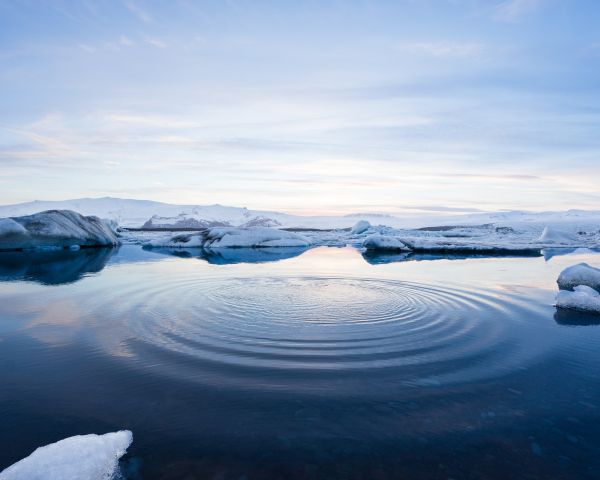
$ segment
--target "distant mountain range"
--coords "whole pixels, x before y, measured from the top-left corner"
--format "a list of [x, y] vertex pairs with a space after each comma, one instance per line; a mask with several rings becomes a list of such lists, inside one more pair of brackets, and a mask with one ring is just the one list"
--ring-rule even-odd
[[349, 228], [358, 220], [364, 219], [375, 225], [383, 224], [388, 226], [411, 228], [438, 225], [461, 224], [478, 224], [489, 223], [509, 225], [535, 223], [564, 223], [583, 224], [600, 223], [600, 211], [571, 210], [560, 212], [541, 212], [507, 211], [484, 213], [444, 215], [411, 215], [402, 217], [376, 213], [358, 213], [341, 216], [301, 216], [272, 211], [252, 210], [242, 207], [235, 207], [219, 205], [177, 205], [145, 200], [124, 199], [108, 197], [87, 198], [58, 201], [36, 201], [12, 205], [0, 206], [0, 217], [20, 216], [53, 209], [64, 209], [73, 210], [85, 215], [94, 215], [104, 218], [115, 220], [119, 225], [127, 227], [153, 227], [158, 228], [181, 227], [196, 228], [218, 226], [256, 226], [312, 228]]

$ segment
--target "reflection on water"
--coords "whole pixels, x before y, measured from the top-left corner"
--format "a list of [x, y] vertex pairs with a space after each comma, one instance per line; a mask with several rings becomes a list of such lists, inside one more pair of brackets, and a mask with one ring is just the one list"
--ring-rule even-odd
[[558, 308], [554, 314], [554, 318], [557, 324], [568, 326], [587, 326], [600, 325], [600, 315], [593, 313], [577, 311], [568, 309]]
[[238, 249], [207, 253], [198, 249], [145, 251], [136, 245], [118, 249], [3, 257], [0, 298], [0, 469], [27, 455], [38, 446], [75, 434], [131, 429], [135, 440], [122, 466], [131, 480], [199, 478], [241, 479], [300, 478], [364, 479], [595, 478], [600, 467], [600, 410], [599, 397], [600, 329], [597, 322], [574, 312], [556, 312], [552, 306], [558, 272], [567, 265], [584, 261], [597, 265], [600, 255], [558, 256], [548, 263], [542, 257], [470, 257], [462, 260], [453, 255], [364, 255], [353, 249]]
[[525, 251], [521, 253], [476, 254], [458, 253], [432, 253], [398, 252], [363, 251], [362, 256], [367, 262], [374, 265], [398, 262], [413, 261], [453, 260], [470, 260], [490, 258], [510, 258], [533, 257], [540, 257], [542, 254], [534, 251]]
[[27, 280], [49, 285], [56, 285], [74, 282], [81, 279], [85, 274], [101, 272], [116, 250], [112, 248], [87, 248], [78, 250], [66, 250], [23, 252], [16, 251], [8, 252], [0, 252], [0, 281]]

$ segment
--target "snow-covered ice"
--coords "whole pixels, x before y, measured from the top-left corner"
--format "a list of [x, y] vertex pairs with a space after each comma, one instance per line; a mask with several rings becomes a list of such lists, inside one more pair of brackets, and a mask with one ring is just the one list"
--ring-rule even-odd
[[303, 236], [293, 232], [265, 227], [237, 228], [231, 227], [216, 227], [198, 232], [163, 236], [148, 241], [145, 245], [149, 247], [202, 247], [207, 249], [226, 248], [252, 248], [275, 247], [310, 247], [310, 241]]
[[520, 243], [517, 244], [509, 242], [491, 242], [467, 240], [460, 238], [450, 240], [446, 239], [424, 238], [402, 238], [401, 241], [411, 250], [417, 252], [459, 253], [490, 254], [529, 254], [540, 255], [540, 248], [535, 245]]
[[371, 228], [371, 224], [368, 221], [364, 220], [360, 220], [355, 224], [351, 230], [351, 234], [357, 235], [365, 232]]
[[387, 235], [375, 234], [367, 237], [363, 242], [363, 247], [369, 250], [394, 251], [408, 250], [407, 246], [400, 239]]
[[580, 285], [591, 287], [591, 288], [600, 290], [600, 269], [592, 267], [585, 263], [581, 263], [565, 268], [559, 275], [557, 282], [560, 289], [572, 289]]
[[542, 243], [553, 244], [558, 244], [571, 245], [577, 243], [579, 240], [576, 235], [567, 231], [557, 229], [552, 227], [546, 226], [543, 231], [538, 240], [538, 241]]
[[51, 210], [26, 216], [0, 219], [0, 250], [8, 250], [42, 248], [65, 248], [77, 246], [107, 246], [119, 244], [118, 239], [110, 224], [94, 216], [85, 217], [76, 212], [65, 210]]
[[132, 440], [132, 433], [128, 431], [120, 431], [101, 435], [94, 434], [74, 436], [59, 441], [36, 449], [32, 454], [0, 472], [0, 480], [109, 480], [113, 475], [117, 467], [119, 458], [124, 455]]
[[584, 285], [579, 285], [574, 287], [573, 291], [565, 290], [560, 290], [556, 297], [556, 306], [560, 308], [572, 309], [580, 311], [600, 314], [600, 293], [591, 287]]

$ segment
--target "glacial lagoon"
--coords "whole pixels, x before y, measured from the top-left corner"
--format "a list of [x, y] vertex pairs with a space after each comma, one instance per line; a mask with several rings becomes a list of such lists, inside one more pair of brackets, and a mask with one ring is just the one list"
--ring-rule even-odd
[[195, 249], [143, 249], [135, 244], [118, 248], [28, 253], [0, 252], [0, 418], [0, 471], [39, 447], [73, 435], [131, 429], [134, 439], [119, 467], [126, 479], [264, 479], [268, 478], [415, 479], [597, 478], [600, 464], [600, 316], [555, 310], [556, 276], [564, 267], [580, 262], [600, 265], [600, 255], [589, 251], [546, 251], [544, 256], [502, 257], [397, 254], [367, 255], [354, 248], [272, 249], [223, 249], [218, 253]]

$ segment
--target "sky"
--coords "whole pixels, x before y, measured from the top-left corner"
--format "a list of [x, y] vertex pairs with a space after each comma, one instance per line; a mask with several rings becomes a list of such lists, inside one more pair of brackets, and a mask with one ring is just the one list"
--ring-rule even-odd
[[129, 0], [3, 0], [0, 4], [0, 205], [28, 201], [110, 196], [189, 204], [220, 204], [304, 214], [473, 212], [499, 210], [533, 210], [600, 209], [600, 2], [593, 0], [397, 0], [393, 1]]

